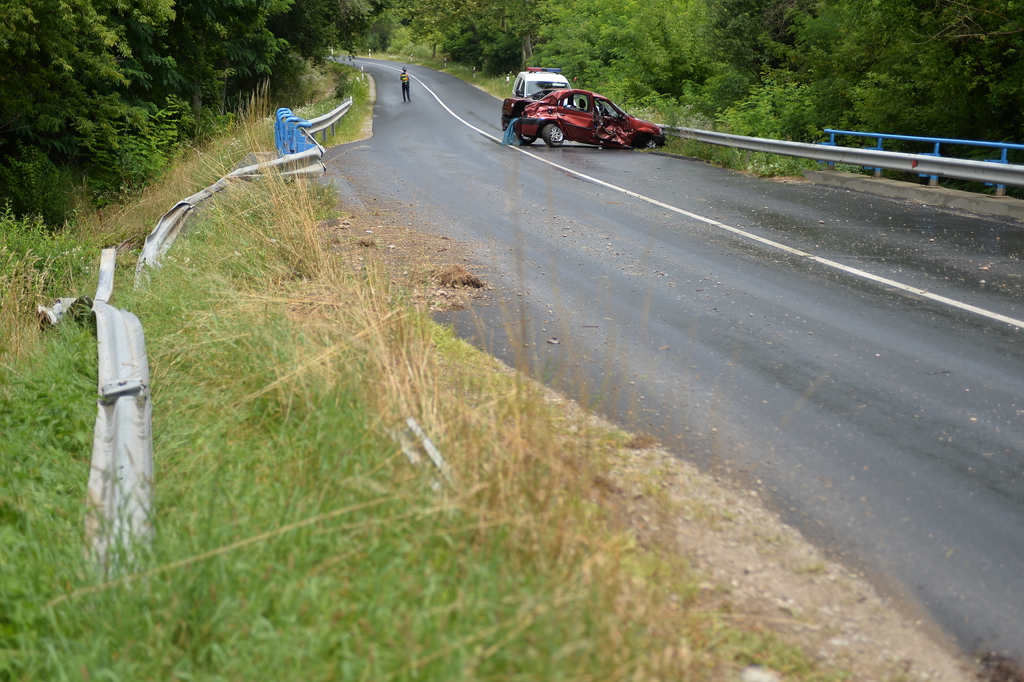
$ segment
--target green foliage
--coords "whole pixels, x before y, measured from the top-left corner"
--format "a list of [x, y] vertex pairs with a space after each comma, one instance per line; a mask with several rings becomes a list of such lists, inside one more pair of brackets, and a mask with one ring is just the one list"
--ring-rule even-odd
[[208, 136], [222, 128], [225, 116], [279, 69], [284, 77], [295, 72], [295, 62], [322, 61], [336, 45], [352, 45], [391, 0], [60, 0], [8, 0], [0, 10], [0, 118], [0, 157], [7, 159], [0, 181], [0, 197], [10, 201], [19, 215], [42, 214], [50, 224], [60, 224], [67, 218], [67, 192], [71, 186], [62, 168], [91, 168], [95, 173], [88, 183], [100, 205], [137, 190], [159, 173], [178, 144]]
[[10, 208], [14, 215], [21, 217], [38, 216], [47, 224], [53, 226], [63, 225], [70, 218], [72, 176], [69, 172], [56, 166], [42, 150], [19, 142], [14, 155], [6, 155], [0, 167], [0, 202], [5, 202]]
[[182, 130], [188, 128], [196, 129], [196, 119], [187, 105], [179, 98], [169, 97], [165, 106], [154, 114], [133, 122], [117, 122], [113, 124], [116, 135], [110, 138], [83, 140], [83, 146], [89, 150], [93, 160], [94, 167], [90, 175], [92, 191], [98, 205], [111, 203], [140, 190], [149, 182], [158, 177], [180, 144]]
[[354, 50], [356, 45], [370, 29], [376, 19], [390, 4], [390, 0], [293, 0], [288, 11], [275, 14], [267, 24], [274, 35], [287, 41], [287, 50], [305, 60], [311, 60], [316, 63], [322, 62], [335, 47], [347, 52]]
[[704, 80], [708, 65], [695, 30], [703, 11], [702, 3], [686, 0], [658, 0], [622, 3], [609, 0], [548, 0], [544, 5], [543, 15], [551, 19], [537, 30], [540, 40], [531, 64], [561, 66], [569, 77], [582, 87], [598, 90], [625, 103], [651, 103], [660, 98], [676, 99], [695, 83]]
[[532, 54], [538, 27], [547, 21], [541, 3], [534, 0], [477, 0], [473, 2], [455, 2], [451, 0], [410, 0], [402, 9], [405, 18], [402, 23], [409, 26], [413, 37], [425, 42], [433, 48], [438, 47], [463, 64], [476, 67], [485, 74], [494, 75], [517, 71]]
[[784, 66], [790, 49], [795, 41], [791, 31], [792, 16], [816, 4], [811, 0], [707, 0], [708, 20], [704, 30], [711, 52], [751, 83], [758, 83], [765, 73]]
[[454, 25], [445, 36], [440, 48], [458, 62], [476, 66], [486, 75], [496, 75], [518, 70], [521, 63], [521, 42], [518, 36], [483, 26], [471, 25]]
[[[0, 249], [11, 257], [2, 262], [11, 267], [18, 262], [31, 262], [41, 286], [40, 293], [47, 298], [52, 299], [83, 294], [77, 287], [92, 277], [98, 262], [100, 244], [86, 242], [66, 230], [53, 228], [45, 224], [39, 216], [22, 218], [16, 216], [9, 207], [0, 210]], [[0, 280], [14, 273], [0, 266]]]
[[797, 44], [792, 61], [819, 95], [825, 126], [838, 125], [844, 117], [849, 125], [880, 132], [995, 140], [1024, 138], [1024, 64], [1019, 56], [1024, 45], [1024, 20], [1016, 3], [1009, 0], [985, 0], [975, 3], [924, 3], [906, 0], [863, 3], [852, 0], [830, 0], [815, 11], [793, 14]]
[[781, 83], [770, 81], [757, 87], [745, 99], [723, 112], [721, 119], [732, 133], [748, 136], [797, 141], [817, 141], [822, 132], [815, 124], [813, 94], [809, 87], [798, 83]]

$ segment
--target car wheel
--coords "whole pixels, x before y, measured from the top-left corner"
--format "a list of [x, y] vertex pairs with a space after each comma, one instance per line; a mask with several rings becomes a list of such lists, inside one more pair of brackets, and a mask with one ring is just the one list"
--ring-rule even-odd
[[649, 135], [645, 135], [634, 140], [632, 147], [635, 149], [656, 149], [658, 146], [654, 137]]
[[564, 135], [558, 125], [552, 123], [544, 127], [542, 131], [542, 136], [546, 144], [550, 147], [557, 147], [561, 146], [564, 140]]
[[528, 136], [520, 136], [520, 142], [521, 146], [528, 146], [532, 144], [532, 143], [536, 141], [536, 137]]

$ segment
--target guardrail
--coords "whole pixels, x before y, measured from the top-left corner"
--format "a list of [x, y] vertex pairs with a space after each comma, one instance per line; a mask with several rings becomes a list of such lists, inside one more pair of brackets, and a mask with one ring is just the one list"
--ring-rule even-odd
[[350, 96], [338, 107], [329, 113], [312, 120], [308, 121], [294, 114], [290, 108], [279, 108], [275, 115], [275, 144], [280, 154], [285, 155], [301, 153], [310, 149], [317, 144], [315, 137], [316, 133], [322, 133], [322, 142], [326, 143], [328, 133], [327, 128], [333, 135], [337, 121], [345, 115], [351, 107], [353, 100]]
[[[997, 159], [983, 159], [983, 162], [1007, 164], [1008, 149], [1024, 150], [1024, 145], [1020, 144], [984, 141], [979, 141], [950, 138], [942, 138], [872, 133], [824, 129], [824, 132], [829, 134], [829, 142], [820, 144], [827, 146], [837, 146], [835, 141], [836, 135], [863, 137], [871, 138], [877, 140], [875, 149], [883, 150], [883, 140], [895, 140], [926, 143], [934, 145], [932, 152], [921, 152], [919, 155], [941, 157], [940, 148], [942, 144], [1001, 149], [1001, 156]], [[938, 186], [938, 177], [934, 175], [919, 174], [919, 177], [929, 177], [929, 186]], [[996, 185], [995, 196], [1005, 196], [1005, 185]], [[867, 168], [875, 172], [876, 177], [881, 176], [881, 168]]]
[[112, 291], [116, 249], [107, 249], [102, 252], [100, 283], [92, 308], [96, 318], [98, 361], [98, 409], [94, 432], [92, 459], [89, 478], [85, 534], [96, 564], [104, 574], [130, 565], [140, 542], [148, 542], [152, 536], [153, 451], [152, 446], [152, 404], [149, 398], [149, 370], [142, 324], [133, 313], [110, 306], [108, 301]]
[[39, 321], [57, 325], [65, 315], [83, 315], [90, 310], [96, 319], [98, 366], [98, 397], [91, 463], [87, 491], [87, 511], [85, 517], [85, 536], [91, 557], [100, 573], [104, 575], [130, 567], [140, 543], [151, 540], [153, 461], [151, 420], [152, 406], [149, 397], [149, 370], [142, 324], [134, 314], [108, 304], [113, 292], [116, 249], [106, 249], [101, 252], [99, 279], [95, 297], [61, 298], [51, 307], [38, 306]]
[[[89, 478], [85, 533], [90, 552], [99, 570], [105, 574], [129, 567], [136, 557], [140, 543], [152, 540], [153, 486], [152, 407], [149, 394], [149, 370], [142, 324], [134, 314], [108, 304], [113, 292], [116, 249], [104, 249], [102, 253], [96, 297], [60, 298], [50, 307], [38, 306], [37, 313], [41, 323], [58, 324], [65, 315], [91, 310], [96, 320], [98, 363], [98, 410], [94, 431], [92, 459]], [[187, 218], [201, 202], [227, 187], [232, 180], [252, 180], [273, 171], [289, 177], [321, 177], [326, 169], [321, 159], [325, 150], [310, 136], [307, 148], [272, 161], [239, 167], [212, 185], [183, 200], [162, 216], [146, 239], [136, 266], [136, 287], [146, 266], [158, 266], [160, 256], [170, 247], [183, 228]], [[301, 130], [305, 133], [333, 130], [336, 123], [352, 107], [351, 97], [335, 110], [306, 124]]]
[[152, 232], [147, 236], [136, 266], [136, 287], [141, 281], [142, 275], [146, 266], [154, 267], [158, 265], [160, 256], [171, 246], [183, 227], [187, 218], [200, 203], [227, 187], [232, 179], [250, 180], [260, 177], [271, 169], [288, 177], [321, 177], [326, 169], [322, 161], [323, 147], [314, 143], [313, 147], [302, 153], [288, 155], [268, 162], [238, 168], [222, 178], [212, 185], [179, 202], [160, 218]]
[[992, 184], [1024, 187], [1024, 166], [905, 153], [764, 139], [681, 127], [664, 127], [667, 133], [682, 138], [691, 139], [710, 144], [808, 159], [834, 164], [838, 163], [973, 181]]

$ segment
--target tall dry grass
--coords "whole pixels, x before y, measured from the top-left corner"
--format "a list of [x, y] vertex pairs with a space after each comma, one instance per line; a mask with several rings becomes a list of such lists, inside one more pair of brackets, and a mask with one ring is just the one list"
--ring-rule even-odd
[[14, 254], [5, 245], [0, 250], [0, 367], [17, 358], [23, 357], [34, 347], [38, 337], [38, 322], [36, 318], [36, 305], [43, 303], [43, 275], [34, 267], [40, 258], [32, 253]]
[[[678, 556], [640, 550], [624, 519], [622, 500], [601, 481], [623, 436], [551, 406], [541, 391], [439, 328], [372, 262], [356, 273], [335, 256], [320, 226], [337, 201], [322, 187], [270, 177], [233, 185], [210, 201], [143, 288], [133, 291], [126, 271], [115, 286], [120, 303], [142, 319], [149, 352], [154, 410], [156, 542], [135, 573], [107, 583], [90, 583], [80, 552], [80, 522], [65, 498], [59, 515], [40, 513], [49, 494], [83, 500], [87, 465], [50, 471], [49, 457], [37, 458], [48, 485], [17, 490], [1, 499], [5, 515], [26, 519], [2, 550], [3, 565], [14, 567], [3, 596], [6, 618], [0, 627], [0, 673], [15, 679], [436, 679], [721, 680], [749, 662], [765, 661], [794, 680], [831, 679], [764, 633], [742, 630], [698, 605], [698, 579]], [[425, 457], [414, 466], [395, 437], [414, 417], [443, 453], [452, 474], [448, 483]]]

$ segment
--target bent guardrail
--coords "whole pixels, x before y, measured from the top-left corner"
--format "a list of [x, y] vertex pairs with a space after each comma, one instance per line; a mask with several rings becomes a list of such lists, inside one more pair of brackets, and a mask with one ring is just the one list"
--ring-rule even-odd
[[[98, 364], [98, 396], [85, 519], [85, 533], [89, 554], [103, 574], [129, 568], [137, 556], [140, 544], [152, 540], [153, 486], [152, 405], [149, 392], [150, 376], [142, 324], [134, 314], [108, 304], [113, 292], [116, 249], [102, 250], [96, 297], [60, 298], [51, 307], [37, 306], [40, 323], [55, 325], [66, 315], [91, 310], [96, 320]], [[326, 170], [322, 161], [323, 149], [311, 136], [308, 148], [272, 161], [239, 167], [210, 186], [181, 201], [164, 214], [147, 237], [136, 267], [136, 287], [146, 266], [157, 266], [160, 257], [179, 235], [189, 215], [202, 202], [228, 186], [232, 180], [251, 180], [273, 172], [289, 177], [321, 177]], [[334, 125], [351, 107], [351, 97], [338, 108], [303, 127], [303, 131], [321, 132]]]
[[136, 286], [140, 283], [145, 266], [156, 267], [160, 258], [173, 243], [181, 231], [187, 218], [200, 203], [227, 187], [232, 179], [250, 180], [260, 177], [271, 169], [287, 177], [320, 177], [327, 170], [322, 161], [324, 149], [317, 144], [303, 153], [293, 154], [263, 163], [251, 165], [236, 169], [210, 186], [179, 202], [160, 218], [151, 233], [147, 236], [136, 266]]
[[150, 541], [152, 534], [153, 451], [152, 446], [152, 404], [149, 398], [149, 371], [142, 325], [135, 315], [97, 300], [92, 308], [96, 316], [99, 363], [99, 395], [88, 489], [88, 508], [85, 525], [86, 538], [97, 564], [104, 573], [132, 564], [138, 543]]
[[[129, 566], [136, 554], [140, 542], [148, 542], [153, 534], [151, 521], [153, 465], [151, 416], [152, 408], [149, 398], [149, 374], [144, 335], [140, 321], [132, 313], [115, 308], [108, 303], [113, 290], [116, 249], [106, 249], [102, 251], [98, 288], [90, 307], [96, 319], [98, 366], [98, 396], [85, 519], [85, 535], [90, 554], [100, 572], [104, 574]], [[69, 304], [57, 307], [55, 324], [69, 308]], [[84, 306], [88, 297], [61, 300]]]
[[980, 161], [895, 152], [764, 139], [681, 127], [664, 127], [669, 134], [710, 144], [808, 159], [834, 164], [838, 163], [973, 181], [985, 183], [1024, 187], [1024, 166], [1012, 164], [999, 164]]

